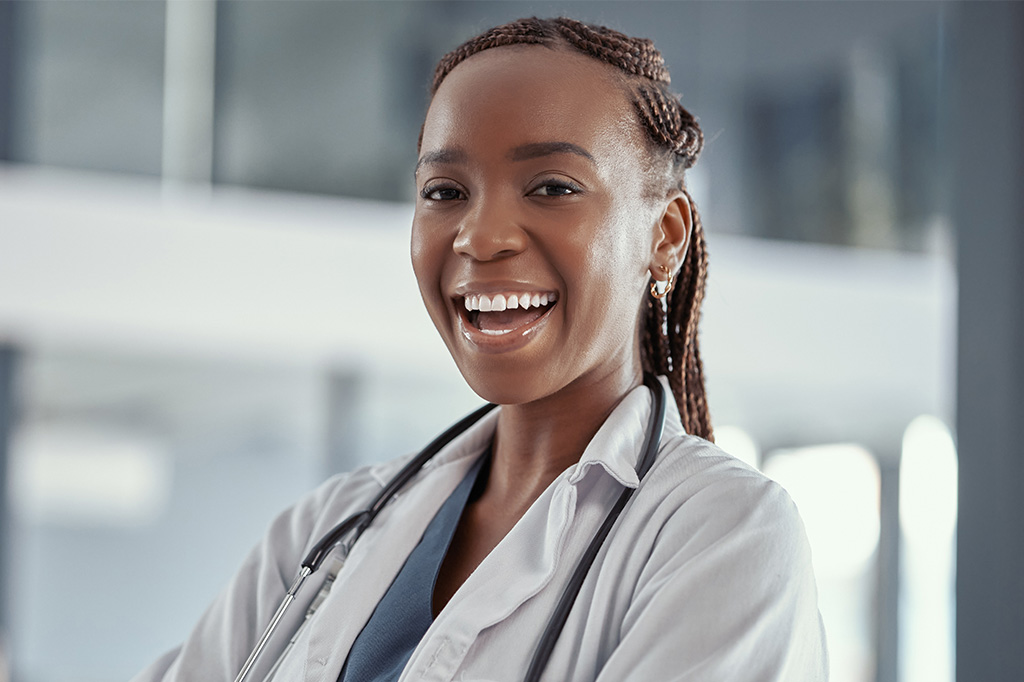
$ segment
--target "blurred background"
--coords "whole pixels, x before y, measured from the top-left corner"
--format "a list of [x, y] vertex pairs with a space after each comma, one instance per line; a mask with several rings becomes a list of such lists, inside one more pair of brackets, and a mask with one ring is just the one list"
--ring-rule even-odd
[[689, 181], [706, 225], [712, 264], [701, 340], [718, 443], [780, 481], [794, 496], [808, 528], [831, 650], [833, 682], [947, 682], [1024, 679], [1024, 512], [1016, 494], [1024, 475], [1018, 444], [1024, 436], [1024, 270], [1023, 203], [1024, 13], [1018, 3], [856, 2], [562, 2], [138, 0], [0, 1], [0, 627], [4, 679], [20, 682], [104, 682], [123, 680], [182, 639], [275, 514], [332, 473], [413, 451], [480, 400], [465, 387], [421, 307], [407, 256], [416, 145], [432, 65], [445, 52], [487, 27], [522, 16], [566, 14], [655, 40], [673, 72], [673, 87], [702, 122], [708, 145]]

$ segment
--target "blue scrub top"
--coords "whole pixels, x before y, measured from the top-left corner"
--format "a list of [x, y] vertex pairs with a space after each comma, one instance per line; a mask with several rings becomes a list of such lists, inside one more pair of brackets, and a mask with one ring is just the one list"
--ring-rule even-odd
[[486, 476], [479, 476], [490, 456], [489, 450], [477, 460], [464, 478], [438, 511], [363, 629], [354, 642], [339, 678], [339, 682], [395, 682], [400, 676], [411, 655], [433, 621], [432, 601], [438, 573], [466, 504], [478, 481], [486, 481]]

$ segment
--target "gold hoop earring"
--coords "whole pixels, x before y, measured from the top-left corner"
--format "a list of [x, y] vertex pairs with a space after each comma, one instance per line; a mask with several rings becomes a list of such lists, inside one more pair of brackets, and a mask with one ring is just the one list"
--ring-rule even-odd
[[654, 280], [650, 286], [651, 295], [656, 299], [660, 300], [664, 298], [671, 292], [674, 285], [674, 275], [665, 265], [658, 265], [659, 269], [668, 275], [668, 280]]

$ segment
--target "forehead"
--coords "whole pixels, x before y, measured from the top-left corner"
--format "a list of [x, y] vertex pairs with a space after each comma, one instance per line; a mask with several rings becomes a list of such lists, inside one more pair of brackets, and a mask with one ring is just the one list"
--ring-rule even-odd
[[616, 69], [597, 60], [569, 50], [535, 46], [509, 46], [486, 50], [467, 59], [456, 67], [440, 85], [430, 105], [424, 125], [422, 151], [483, 145], [507, 149], [524, 144], [557, 140], [576, 144], [596, 155], [635, 156], [644, 144], [632, 105]]

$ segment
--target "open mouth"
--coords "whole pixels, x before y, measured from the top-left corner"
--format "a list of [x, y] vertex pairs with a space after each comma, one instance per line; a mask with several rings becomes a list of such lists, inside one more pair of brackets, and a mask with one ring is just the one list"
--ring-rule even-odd
[[555, 305], [558, 296], [553, 292], [523, 292], [486, 295], [482, 294], [467, 294], [463, 300], [466, 320], [473, 327], [486, 335], [499, 336], [510, 333], [528, 326], [542, 317]]

